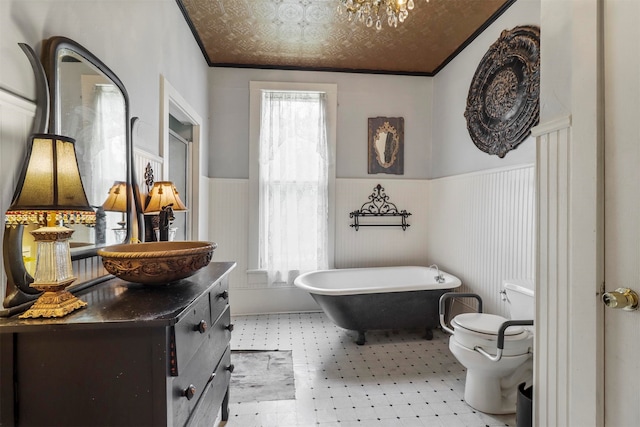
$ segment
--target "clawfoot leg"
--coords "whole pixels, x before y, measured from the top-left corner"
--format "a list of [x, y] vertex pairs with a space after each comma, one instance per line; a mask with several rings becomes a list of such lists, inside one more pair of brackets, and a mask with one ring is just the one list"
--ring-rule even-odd
[[425, 331], [425, 339], [428, 340], [432, 340], [434, 336], [433, 331], [432, 329], [428, 328]]

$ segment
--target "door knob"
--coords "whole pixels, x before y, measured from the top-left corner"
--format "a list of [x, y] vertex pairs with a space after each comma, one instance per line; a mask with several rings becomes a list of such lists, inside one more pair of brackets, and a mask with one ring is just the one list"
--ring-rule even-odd
[[629, 311], [638, 310], [639, 301], [638, 294], [633, 290], [626, 288], [619, 288], [611, 292], [605, 292], [602, 296], [602, 300], [606, 307], [618, 309], [623, 309]]

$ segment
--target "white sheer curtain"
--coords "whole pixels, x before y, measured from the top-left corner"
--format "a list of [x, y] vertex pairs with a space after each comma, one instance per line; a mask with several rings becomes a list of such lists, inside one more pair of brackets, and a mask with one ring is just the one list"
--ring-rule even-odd
[[259, 252], [260, 268], [267, 270], [268, 284], [291, 284], [297, 275], [305, 271], [328, 268], [328, 166], [329, 160], [326, 124], [326, 94], [314, 92], [280, 92], [264, 91], [262, 97], [260, 140], [259, 219]]
[[88, 170], [81, 170], [85, 191], [89, 200], [92, 205], [101, 205], [107, 197], [108, 191], [115, 181], [123, 181], [126, 176], [126, 134], [123, 130], [126, 123], [124, 99], [119, 89], [110, 84], [96, 84], [94, 88], [93, 113], [88, 134], [83, 135], [85, 149], [82, 155], [84, 164], [90, 166]]

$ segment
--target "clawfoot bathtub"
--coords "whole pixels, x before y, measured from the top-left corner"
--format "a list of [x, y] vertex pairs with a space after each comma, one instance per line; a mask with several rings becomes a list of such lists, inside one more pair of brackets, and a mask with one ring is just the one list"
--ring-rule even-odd
[[387, 329], [406, 329], [425, 328], [427, 339], [434, 337], [431, 329], [439, 327], [438, 304], [441, 295], [460, 286], [462, 282], [456, 277], [432, 267], [412, 266], [400, 266], [325, 270], [315, 271], [300, 275], [293, 283], [299, 288], [308, 291], [329, 318], [340, 327], [358, 332], [357, 344], [361, 345], [365, 344], [365, 334], [366, 330]]

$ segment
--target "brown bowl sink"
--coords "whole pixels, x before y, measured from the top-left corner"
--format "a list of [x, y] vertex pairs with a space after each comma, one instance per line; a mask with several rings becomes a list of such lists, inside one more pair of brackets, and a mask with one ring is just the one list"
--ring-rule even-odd
[[168, 284], [190, 276], [210, 263], [217, 244], [212, 242], [194, 241], [173, 241], [171, 242], [151, 242], [135, 244], [123, 244], [111, 246], [98, 250], [98, 254], [102, 257], [104, 267], [110, 273], [121, 279], [131, 282], [153, 285]]

